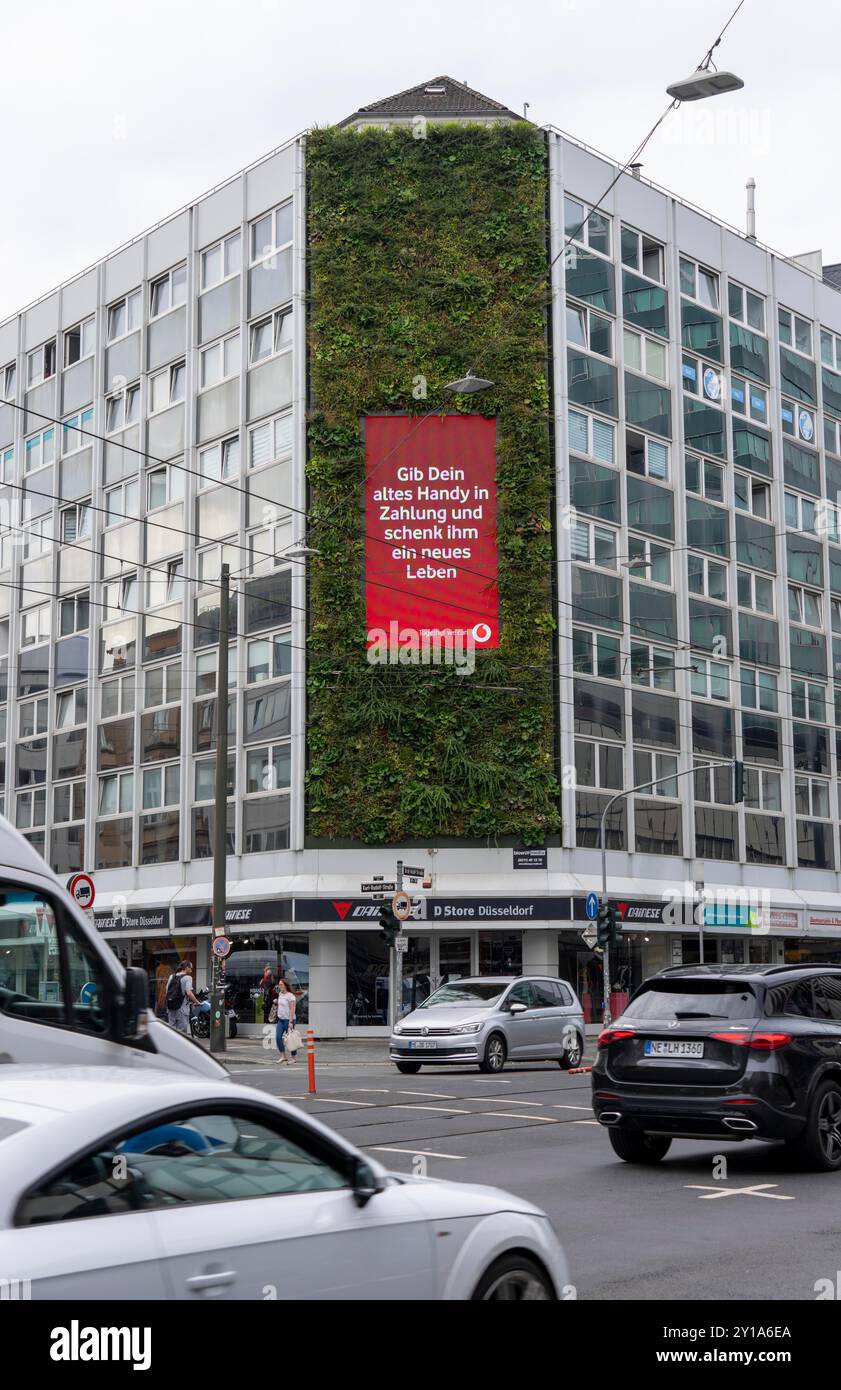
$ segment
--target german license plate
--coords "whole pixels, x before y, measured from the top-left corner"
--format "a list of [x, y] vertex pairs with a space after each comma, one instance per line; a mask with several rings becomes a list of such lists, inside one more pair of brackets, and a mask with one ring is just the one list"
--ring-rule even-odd
[[644, 1056], [649, 1057], [666, 1057], [701, 1058], [704, 1054], [704, 1043], [693, 1041], [667, 1040], [646, 1040], [644, 1046]]
[[419, 1050], [423, 1049], [430, 1050], [435, 1048], [435, 1043], [430, 1040], [411, 1040], [409, 1043], [409, 1050]]

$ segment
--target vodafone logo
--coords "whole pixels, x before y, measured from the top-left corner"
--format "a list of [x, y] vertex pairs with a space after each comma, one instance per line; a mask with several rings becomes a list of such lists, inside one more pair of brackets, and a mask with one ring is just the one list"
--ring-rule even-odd
[[471, 631], [471, 635], [474, 642], [480, 645], [488, 642], [492, 634], [491, 627], [486, 623], [482, 622], [475, 625]]
[[334, 909], [341, 920], [345, 920], [346, 917], [352, 906], [352, 902], [348, 901], [335, 901], [331, 900], [331, 904]]

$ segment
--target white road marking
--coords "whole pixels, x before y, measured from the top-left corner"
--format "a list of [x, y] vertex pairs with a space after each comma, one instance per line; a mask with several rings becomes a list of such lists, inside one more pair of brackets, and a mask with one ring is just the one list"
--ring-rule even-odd
[[399, 1148], [394, 1146], [364, 1146], [369, 1148], [373, 1151], [401, 1153], [410, 1154], [414, 1156], [420, 1154], [426, 1157], [431, 1157], [455, 1160], [463, 1160], [466, 1156], [450, 1154], [420, 1149]]
[[593, 1125], [602, 1128], [599, 1122], [595, 1120], [576, 1120], [571, 1122], [572, 1124], [577, 1125]]
[[[368, 1108], [375, 1108], [375, 1103], [371, 1102], [362, 1102], [326, 1097], [322, 1095], [315, 1094], [310, 1098], [324, 1102]], [[303, 1097], [293, 1097], [296, 1098], [305, 1098]]]
[[699, 1200], [709, 1200], [734, 1195], [744, 1195], [760, 1197], [776, 1200], [795, 1200], [794, 1195], [785, 1195], [766, 1190], [778, 1186], [778, 1184], [768, 1183], [762, 1183], [740, 1188], [712, 1187], [695, 1184], [684, 1185], [687, 1189], [697, 1190], [703, 1194]]
[[356, 1093], [365, 1093], [390, 1094], [389, 1088], [361, 1088], [358, 1087], [354, 1088], [349, 1088]]
[[399, 1094], [411, 1096], [418, 1096], [430, 1098], [447, 1099], [457, 1098], [450, 1093], [437, 1093], [417, 1090], [411, 1091], [398, 1089], [394, 1091], [394, 1094]]
[[459, 1108], [437, 1106], [413, 1105], [402, 1102], [401, 1103], [388, 1106], [383, 1108], [393, 1108], [401, 1111], [410, 1110], [419, 1110], [437, 1113], [444, 1113], [461, 1114], [466, 1115], [474, 1112]]
[[517, 1100], [510, 1097], [508, 1103], [523, 1106], [530, 1106], [541, 1107], [545, 1102], [541, 1102], [528, 1100]]
[[589, 1106], [567, 1104], [553, 1104], [551, 1108], [556, 1108], [568, 1110], [574, 1110], [591, 1111], [593, 1107]]
[[560, 1121], [552, 1117], [541, 1117], [532, 1115], [525, 1117], [521, 1113], [509, 1112], [472, 1112], [493, 1117], [510, 1118], [518, 1120], [528, 1119], [535, 1122], [552, 1123], [560, 1123]]

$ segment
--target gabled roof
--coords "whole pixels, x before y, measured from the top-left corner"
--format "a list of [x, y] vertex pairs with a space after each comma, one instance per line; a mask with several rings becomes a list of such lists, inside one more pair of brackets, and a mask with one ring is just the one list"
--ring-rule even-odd
[[340, 127], [363, 121], [367, 116], [374, 120], [405, 119], [420, 115], [441, 120], [499, 119], [520, 121], [524, 118], [499, 103], [447, 76], [440, 76], [386, 98], [362, 107], [350, 116], [339, 122]]

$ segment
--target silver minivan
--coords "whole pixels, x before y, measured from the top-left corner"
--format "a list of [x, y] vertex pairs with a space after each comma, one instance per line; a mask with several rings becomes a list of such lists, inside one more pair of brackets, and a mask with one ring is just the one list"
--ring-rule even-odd
[[422, 1065], [445, 1064], [477, 1065], [482, 1072], [499, 1073], [507, 1061], [556, 1060], [563, 1068], [577, 1067], [583, 1055], [585, 1031], [583, 1011], [574, 990], [566, 981], [547, 976], [507, 977], [484, 976], [452, 980], [438, 989], [415, 1010], [396, 1023], [390, 1039], [390, 1057], [401, 1073], [417, 1073]]

